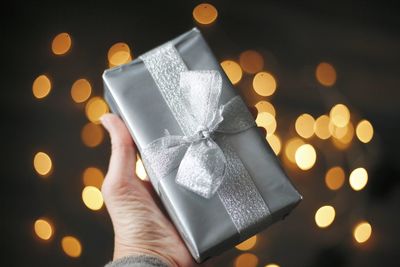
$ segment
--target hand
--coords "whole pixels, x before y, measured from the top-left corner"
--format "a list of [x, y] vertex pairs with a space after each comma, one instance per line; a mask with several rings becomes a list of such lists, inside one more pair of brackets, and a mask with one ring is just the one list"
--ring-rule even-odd
[[157, 257], [173, 266], [193, 266], [194, 262], [185, 245], [181, 239], [173, 225], [156, 204], [157, 198], [149, 181], [143, 181], [136, 176], [135, 170], [137, 149], [124, 123], [120, 120], [118, 116], [111, 114], [105, 114], [100, 120], [109, 133], [111, 138], [112, 151], [108, 171], [102, 187], [102, 192], [104, 200], [112, 221], [115, 237], [114, 260], [126, 256], [143, 254], [152, 255]]

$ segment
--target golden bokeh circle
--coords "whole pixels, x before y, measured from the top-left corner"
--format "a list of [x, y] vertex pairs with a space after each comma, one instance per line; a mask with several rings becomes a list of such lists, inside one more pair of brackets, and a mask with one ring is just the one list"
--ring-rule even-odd
[[103, 199], [101, 191], [96, 187], [94, 186], [87, 186], [83, 189], [82, 194], [82, 199], [85, 205], [90, 209], [96, 211], [101, 209], [103, 205]]
[[72, 45], [72, 41], [71, 37], [68, 33], [64, 32], [59, 34], [53, 39], [52, 44], [52, 50], [55, 55], [62, 55], [68, 52], [70, 49]]
[[335, 210], [332, 206], [326, 205], [328, 206], [323, 206], [318, 209], [315, 214], [315, 221], [318, 227], [323, 228], [325, 228], [331, 225], [333, 222], [335, 218]]
[[315, 120], [310, 114], [304, 113], [297, 118], [295, 122], [295, 129], [298, 134], [302, 137], [305, 138], [309, 138], [313, 136], [314, 132], [314, 128]]
[[34, 229], [35, 233], [40, 239], [44, 240], [48, 240], [52, 237], [54, 232], [52, 224], [46, 219], [42, 218], [37, 220], [36, 220], [34, 224]]
[[79, 240], [76, 238], [72, 236], [66, 236], [62, 238], [61, 243], [62, 248], [66, 255], [70, 256], [71, 257], [76, 258], [80, 256], [82, 252], [82, 246]]
[[276, 116], [276, 111], [274, 107], [270, 102], [264, 100], [260, 100], [262, 101], [257, 102], [255, 106], [257, 110], [259, 113], [264, 112], [270, 113], [271, 115]]
[[118, 66], [124, 64], [129, 63], [132, 59], [131, 49], [130, 49], [129, 45], [123, 42], [118, 42], [111, 46], [107, 53], [109, 65], [111, 67]]
[[325, 86], [329, 87], [334, 85], [336, 81], [336, 71], [334, 67], [330, 64], [325, 62], [322, 62], [317, 66], [315, 74], [318, 81], [320, 83]]
[[267, 112], [260, 112], [262, 113], [258, 113], [257, 117], [255, 121], [256, 121], [257, 126], [265, 128], [267, 132], [267, 136], [274, 134], [275, 130], [276, 130], [277, 124], [275, 117], [271, 114]]
[[100, 123], [100, 117], [105, 114], [109, 112], [109, 109], [107, 103], [100, 97], [92, 97], [86, 104], [85, 109], [86, 115], [88, 119], [92, 122], [97, 124]]
[[322, 115], [316, 119], [314, 126], [314, 132], [316, 136], [323, 140], [328, 139], [331, 135], [331, 131], [332, 123], [331, 125], [329, 116], [326, 115]]
[[48, 175], [52, 169], [52, 161], [49, 155], [44, 152], [39, 152], [35, 154], [33, 162], [34, 168], [39, 175], [44, 176]]
[[257, 256], [251, 253], [244, 253], [240, 255], [235, 259], [234, 264], [235, 267], [256, 267], [258, 264], [259, 260]]
[[343, 169], [339, 166], [336, 166], [331, 168], [326, 172], [325, 179], [325, 183], [328, 188], [332, 190], [336, 190], [340, 189], [343, 185], [345, 180], [345, 173]]
[[90, 96], [92, 91], [92, 88], [90, 82], [86, 79], [77, 79], [73, 84], [71, 88], [71, 96], [74, 102], [79, 103], [85, 102]]
[[371, 141], [373, 137], [374, 131], [372, 124], [367, 120], [362, 120], [357, 124], [356, 131], [357, 138], [362, 142], [365, 143], [367, 143]]
[[241, 68], [239, 64], [232, 60], [226, 60], [222, 62], [221, 61], [221, 66], [224, 71], [231, 82], [233, 84], [237, 84], [242, 78], [243, 73]]
[[311, 169], [314, 165], [316, 161], [317, 157], [316, 152], [314, 148], [311, 144], [303, 144], [296, 150], [295, 155], [295, 160], [298, 167], [302, 170], [307, 170]]
[[281, 141], [279, 137], [275, 134], [270, 134], [272, 135], [267, 135], [267, 137], [266, 138], [269, 144], [276, 155], [280, 155], [279, 154], [281, 150]]
[[216, 8], [212, 5], [208, 3], [204, 3], [197, 5], [193, 10], [192, 14], [194, 19], [199, 23], [205, 25], [213, 23], [217, 18], [218, 16], [218, 12]]
[[50, 79], [45, 75], [39, 75], [34, 81], [32, 86], [32, 90], [34, 97], [40, 99], [46, 97], [50, 92], [52, 87]]
[[104, 132], [103, 127], [99, 125], [91, 122], [88, 122], [82, 129], [81, 134], [81, 138], [84, 144], [89, 147], [95, 147], [99, 145], [103, 141], [104, 137]]
[[259, 52], [252, 50], [245, 50], [247, 51], [242, 52], [239, 57], [239, 61], [240, 65], [245, 72], [250, 74], [254, 74], [261, 71], [263, 69], [264, 65], [264, 60], [262, 56]]
[[365, 168], [360, 167], [355, 169], [350, 173], [349, 180], [350, 186], [351, 186], [353, 190], [358, 191], [362, 190], [367, 184], [368, 180], [368, 173]]
[[104, 180], [104, 175], [102, 171], [98, 168], [94, 167], [89, 167], [85, 169], [83, 173], [83, 184], [86, 186], [93, 186], [98, 188], [100, 190]]
[[237, 245], [236, 244], [236, 249], [243, 251], [246, 251], [251, 249], [254, 248], [257, 242], [257, 235], [254, 235], [241, 243]]
[[362, 222], [358, 224], [357, 224], [353, 231], [353, 236], [355, 240], [359, 243], [364, 243], [370, 239], [372, 232], [372, 226], [367, 222]]
[[276, 90], [277, 84], [275, 79], [272, 74], [271, 74], [267, 72], [259, 72], [254, 76], [253, 81], [253, 87], [256, 93], [262, 96], [271, 96]]
[[337, 104], [331, 108], [330, 113], [329, 115], [332, 122], [336, 127], [344, 127], [349, 123], [350, 119], [350, 112], [348, 108], [343, 104]]
[[295, 154], [298, 148], [305, 143], [302, 139], [297, 137], [293, 137], [286, 142], [285, 149], [285, 155], [288, 160], [292, 163], [296, 163], [295, 156]]

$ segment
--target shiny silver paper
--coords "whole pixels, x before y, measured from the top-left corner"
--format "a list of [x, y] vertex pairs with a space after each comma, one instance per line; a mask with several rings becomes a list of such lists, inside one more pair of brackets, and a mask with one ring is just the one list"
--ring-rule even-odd
[[[255, 220], [243, 220], [245, 212], [252, 214], [256, 210], [262, 208], [259, 201], [250, 198], [246, 205], [232, 197], [235, 193], [240, 201], [241, 192], [237, 190], [243, 182], [243, 179], [233, 179], [229, 184], [229, 179], [223, 182], [215, 195], [207, 199], [192, 192], [176, 183], [177, 170], [168, 173], [160, 180], [151, 169], [148, 162], [144, 161], [145, 166], [150, 179], [187, 246], [195, 259], [200, 262], [211, 256], [216, 255], [264, 229], [269, 225], [287, 215], [301, 199], [301, 195], [295, 189], [281, 168], [274, 153], [255, 126], [239, 133], [225, 135], [220, 142], [230, 148], [224, 153], [237, 155], [235, 159], [229, 158], [231, 163], [236, 161], [237, 165], [242, 165], [248, 173], [254, 188], [262, 203], [266, 203], [268, 212], [264, 212]], [[170, 135], [179, 136], [185, 135], [185, 130], [180, 120], [173, 111], [161, 93], [160, 88], [169, 82], [168, 70], [165, 70], [166, 83], [161, 83], [153, 78], [149, 65], [146, 65], [140, 57], [130, 63], [105, 71], [103, 77], [105, 88], [105, 97], [112, 111], [120, 115], [125, 122], [141, 154], [154, 140], [164, 137], [166, 130]], [[184, 66], [190, 70], [216, 70], [222, 75], [222, 86], [218, 105], [222, 105], [238, 96], [197, 28], [193, 29], [170, 41], [179, 54]], [[182, 68], [182, 64], [178, 64], [177, 68]], [[248, 183], [244, 183], [244, 189]], [[230, 176], [234, 177], [233, 172]]]

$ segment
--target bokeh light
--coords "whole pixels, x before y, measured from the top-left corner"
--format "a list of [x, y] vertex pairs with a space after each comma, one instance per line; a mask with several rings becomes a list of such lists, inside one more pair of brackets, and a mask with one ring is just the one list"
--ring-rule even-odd
[[239, 57], [239, 61], [240, 65], [244, 71], [250, 74], [254, 74], [261, 71], [263, 69], [264, 65], [264, 60], [261, 54], [256, 51], [252, 50], [248, 50], [243, 52], [242, 52]]
[[119, 42], [115, 44], [108, 50], [108, 57], [109, 67], [119, 66], [120, 65], [128, 63], [132, 60], [132, 56], [131, 51], [127, 43], [121, 42]]
[[42, 218], [41, 219], [37, 219], [34, 224], [34, 230], [36, 234], [40, 239], [44, 240], [48, 240], [52, 237], [54, 232], [52, 224], [46, 219]]
[[104, 179], [104, 175], [102, 171], [98, 168], [94, 167], [89, 167], [85, 169], [83, 173], [83, 184], [86, 186], [93, 186], [99, 189], [101, 189]]
[[138, 158], [138, 160], [136, 162], [136, 175], [142, 180], [148, 180], [147, 174], [143, 164], [142, 160]]
[[340, 166], [336, 166], [331, 168], [326, 172], [325, 178], [325, 182], [327, 187], [332, 190], [336, 190], [340, 189], [343, 185], [345, 180], [345, 173], [343, 169]]
[[280, 267], [278, 264], [272, 263], [270, 264], [265, 265], [265, 267]]
[[99, 145], [103, 140], [104, 136], [104, 131], [102, 127], [102, 126], [96, 124], [91, 122], [87, 123], [87, 125], [86, 123], [81, 132], [81, 138], [84, 144], [89, 147], [95, 147]]
[[62, 248], [66, 255], [70, 256], [71, 257], [76, 258], [80, 256], [82, 252], [82, 246], [80, 242], [76, 237], [70, 236], [66, 236], [62, 238], [61, 243]]
[[109, 110], [108, 106], [104, 100], [100, 97], [92, 97], [86, 104], [85, 109], [86, 115], [88, 119], [92, 122], [97, 124], [100, 123], [100, 117], [105, 114], [109, 112]]
[[295, 126], [296, 131], [301, 137], [305, 138], [309, 138], [312, 137], [314, 133], [314, 128], [315, 120], [310, 114], [306, 114], [306, 113], [301, 115], [296, 119]]
[[295, 156], [295, 154], [298, 148], [304, 144], [306, 143], [300, 138], [296, 137], [295, 137], [288, 140], [285, 146], [285, 155], [288, 160], [293, 163], [296, 163]]
[[270, 102], [264, 100], [260, 100], [262, 101], [257, 102], [255, 106], [257, 110], [259, 113], [264, 112], [270, 113], [271, 115], [276, 116], [276, 111], [274, 107]]
[[336, 80], [336, 71], [332, 65], [328, 63], [324, 62], [322, 62], [317, 66], [315, 76], [316, 74], [316, 78], [322, 85], [330, 87], [331, 86], [335, 84]]
[[33, 96], [39, 99], [46, 97], [50, 92], [52, 87], [50, 79], [45, 75], [39, 75], [34, 81], [32, 87]]
[[103, 205], [103, 198], [101, 192], [97, 187], [91, 186], [87, 186], [83, 189], [82, 194], [82, 199], [85, 205], [90, 209], [95, 211], [101, 209]]
[[359, 243], [363, 243], [369, 240], [370, 237], [372, 233], [372, 226], [367, 222], [362, 222], [358, 224], [357, 224], [353, 231], [353, 235], [355, 240]]
[[254, 76], [253, 81], [253, 87], [256, 93], [262, 96], [271, 96], [275, 92], [277, 85], [275, 78], [269, 73], [267, 72], [259, 72]]
[[333, 136], [332, 141], [336, 148], [343, 150], [348, 148], [352, 141], [354, 136], [354, 128], [351, 122], [349, 122], [345, 127], [341, 127], [341, 128], [333, 126], [332, 128], [333, 128], [332, 132]]
[[270, 135], [271, 135], [275, 132], [277, 125], [275, 117], [269, 113], [265, 112], [258, 113], [256, 121], [257, 126], [265, 128], [267, 132], [267, 136]]
[[79, 80], [75, 81], [71, 88], [71, 96], [73, 100], [77, 103], [81, 103], [85, 101], [90, 97], [92, 89], [91, 85], [87, 79], [77, 79]]
[[356, 134], [358, 138], [361, 142], [366, 143], [370, 142], [373, 137], [374, 132], [372, 124], [367, 120], [361, 120], [357, 125], [356, 130]]
[[251, 249], [254, 248], [257, 242], [257, 235], [254, 235], [236, 246], [236, 249], [243, 251], [246, 251]]
[[315, 214], [315, 221], [318, 227], [323, 228], [325, 228], [331, 225], [333, 222], [335, 218], [335, 210], [332, 206], [326, 205], [328, 206], [323, 206], [318, 209]]
[[358, 191], [362, 190], [366, 185], [368, 181], [368, 174], [365, 168], [360, 167], [353, 170], [350, 175], [349, 180], [350, 186], [351, 186], [353, 190]]
[[314, 126], [314, 131], [316, 136], [323, 140], [328, 139], [331, 135], [332, 130], [330, 130], [330, 127], [332, 127], [329, 116], [325, 115], [322, 115], [316, 119]]
[[236, 258], [234, 264], [235, 267], [255, 267], [257, 266], [259, 261], [257, 256], [253, 254], [249, 253], [243, 253]]
[[216, 8], [212, 5], [208, 3], [204, 3], [197, 5], [193, 10], [193, 17], [198, 23], [206, 25], [212, 23], [216, 20], [218, 16], [218, 12]]
[[241, 68], [239, 64], [234, 61], [230, 60], [226, 60], [222, 62], [221, 61], [221, 66], [224, 71], [228, 77], [232, 84], [237, 84], [242, 78], [243, 73]]
[[39, 175], [44, 176], [48, 175], [52, 169], [52, 161], [49, 155], [43, 152], [38, 152], [34, 157], [33, 163], [34, 167], [34, 168]]
[[350, 112], [348, 108], [343, 104], [338, 104], [334, 106], [333, 106], [330, 112], [330, 118], [333, 124], [337, 127], [344, 127], [349, 123], [350, 119]]
[[280, 155], [279, 154], [281, 150], [281, 141], [279, 137], [275, 134], [270, 134], [272, 135], [267, 135], [266, 139], [276, 155]]
[[72, 45], [72, 43], [71, 36], [67, 33], [64, 32], [59, 34], [53, 39], [52, 44], [52, 50], [55, 55], [63, 55], [67, 53], [70, 49]]
[[295, 159], [296, 163], [301, 170], [307, 170], [311, 169], [314, 165], [316, 161], [317, 157], [316, 152], [314, 148], [311, 144], [303, 144], [296, 150], [295, 155]]

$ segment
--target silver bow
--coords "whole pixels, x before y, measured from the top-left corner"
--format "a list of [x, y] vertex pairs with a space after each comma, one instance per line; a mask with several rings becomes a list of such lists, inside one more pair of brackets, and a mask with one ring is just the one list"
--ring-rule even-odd
[[183, 97], [182, 101], [183, 105], [182, 112], [187, 112], [197, 127], [193, 133], [181, 136], [171, 135], [166, 129], [166, 135], [153, 141], [142, 150], [142, 155], [148, 162], [152, 162], [152, 170], [160, 179], [177, 168], [176, 182], [182, 186], [206, 198], [213, 196], [223, 181], [226, 170], [226, 158], [221, 148], [217, 143], [222, 134], [234, 134], [255, 126], [255, 122], [241, 98], [236, 95], [225, 104], [218, 106], [222, 85], [222, 79], [218, 71], [208, 70], [206, 71], [184, 71], [180, 73], [179, 87], [180, 93]]

